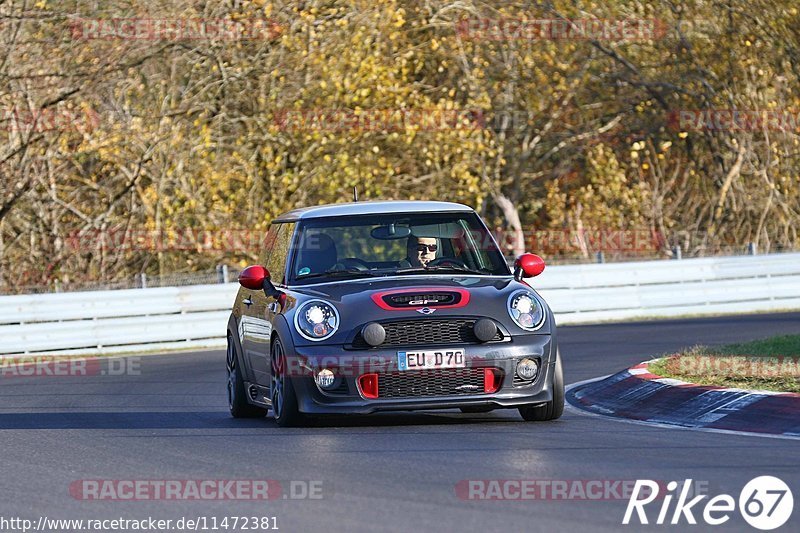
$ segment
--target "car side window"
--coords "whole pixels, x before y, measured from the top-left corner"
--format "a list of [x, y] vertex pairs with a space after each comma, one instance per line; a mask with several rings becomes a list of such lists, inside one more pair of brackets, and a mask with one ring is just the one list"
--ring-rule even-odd
[[271, 251], [274, 246], [276, 238], [276, 235], [280, 228], [282, 224], [272, 224], [269, 228], [265, 236], [263, 244], [263, 264], [266, 265], [266, 262], [270, 256]]
[[270, 231], [275, 231], [274, 236], [274, 243], [269, 252], [265, 262], [265, 266], [270, 273], [273, 283], [285, 284], [285, 276], [286, 264], [290, 249], [295, 225], [294, 223], [284, 223], [282, 224], [275, 224]]

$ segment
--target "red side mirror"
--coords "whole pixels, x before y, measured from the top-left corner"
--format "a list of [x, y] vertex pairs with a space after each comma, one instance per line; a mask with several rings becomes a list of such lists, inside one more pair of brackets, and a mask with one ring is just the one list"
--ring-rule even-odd
[[239, 283], [244, 287], [253, 290], [258, 290], [263, 289], [265, 280], [269, 280], [270, 275], [267, 269], [259, 265], [253, 265], [245, 268], [240, 274], [238, 278]]
[[542, 258], [535, 254], [526, 253], [521, 255], [515, 260], [514, 267], [514, 272], [515, 278], [519, 280], [523, 277], [533, 277], [537, 276], [543, 272], [545, 268], [545, 263]]

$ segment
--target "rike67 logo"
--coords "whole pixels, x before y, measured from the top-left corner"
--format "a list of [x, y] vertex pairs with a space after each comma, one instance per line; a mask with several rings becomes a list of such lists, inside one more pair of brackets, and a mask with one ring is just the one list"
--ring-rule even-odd
[[[622, 523], [626, 525], [630, 524], [635, 510], [639, 523], [646, 524], [650, 523], [644, 507], [658, 499], [663, 499], [655, 524], [679, 524], [683, 520], [692, 525], [697, 524], [694, 512], [701, 514], [703, 520], [706, 524], [715, 526], [725, 524], [737, 507], [737, 503], [733, 496], [726, 494], [716, 496], [707, 501], [703, 507], [698, 505], [707, 495], [699, 495], [689, 500], [693, 480], [687, 479], [679, 489], [679, 482], [672, 481], [666, 485], [666, 494], [659, 494], [659, 490], [663, 485], [651, 480], [637, 480], [630, 498]], [[771, 476], [760, 476], [749, 481], [739, 494], [738, 509], [745, 521], [753, 527], [762, 530], [773, 530], [785, 524], [793, 514], [793, 495], [788, 485], [778, 478]], [[677, 494], [678, 498], [670, 518], [670, 509], [673, 499]]]

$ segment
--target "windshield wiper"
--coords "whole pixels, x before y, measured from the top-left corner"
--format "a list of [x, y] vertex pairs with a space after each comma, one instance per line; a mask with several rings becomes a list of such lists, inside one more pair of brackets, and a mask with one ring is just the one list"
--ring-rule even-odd
[[306, 274], [296, 277], [297, 281], [302, 280], [325, 277], [335, 278], [344, 277], [377, 277], [377, 274], [367, 271], [354, 268], [349, 268], [345, 269], [329, 270], [323, 272]]

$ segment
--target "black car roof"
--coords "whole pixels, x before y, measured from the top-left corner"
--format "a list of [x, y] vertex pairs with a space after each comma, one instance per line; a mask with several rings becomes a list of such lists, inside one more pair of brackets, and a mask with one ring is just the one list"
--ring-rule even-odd
[[357, 202], [322, 205], [291, 210], [275, 218], [272, 223], [289, 222], [295, 222], [301, 220], [320, 218], [357, 215], [400, 213], [422, 213], [429, 212], [433, 213], [450, 212], [473, 212], [472, 208], [462, 204], [448, 202], [430, 201], [365, 201]]

